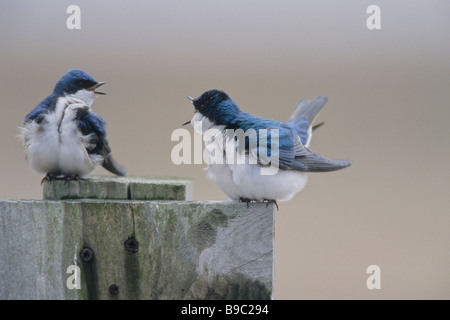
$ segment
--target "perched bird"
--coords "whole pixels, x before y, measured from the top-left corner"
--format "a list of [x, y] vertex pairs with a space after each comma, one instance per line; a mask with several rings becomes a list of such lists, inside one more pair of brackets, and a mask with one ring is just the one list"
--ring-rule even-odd
[[105, 82], [98, 82], [83, 70], [73, 69], [62, 76], [55, 86], [53, 92], [35, 107], [25, 118], [21, 133], [23, 137], [27, 160], [34, 171], [47, 174], [42, 181], [57, 178], [62, 178], [68, 180], [76, 180], [86, 177], [99, 165], [113, 173], [122, 176], [126, 175], [126, 169], [118, 164], [111, 155], [111, 149], [106, 138], [105, 120], [91, 111], [91, 106], [97, 94], [105, 94], [95, 90]]
[[[241, 111], [239, 107], [225, 92], [214, 89], [203, 93], [200, 97], [194, 99], [188, 96], [195, 108], [193, 119], [184, 124], [190, 123], [194, 129], [203, 135], [205, 147], [215, 159], [207, 168], [208, 175], [230, 199], [243, 202], [258, 201], [274, 202], [277, 206], [276, 200], [284, 201], [290, 200], [295, 194], [303, 189], [307, 180], [306, 172], [325, 172], [337, 170], [350, 166], [352, 161], [330, 159], [311, 151], [308, 147], [311, 140], [313, 126], [312, 122], [327, 101], [328, 97], [319, 97], [312, 101], [304, 99], [299, 102], [289, 120], [285, 123], [260, 117]], [[257, 135], [246, 135], [246, 139], [229, 138], [228, 131], [239, 129], [243, 132], [256, 131]], [[227, 149], [238, 153], [241, 149], [241, 156], [245, 157], [245, 163], [227, 160]], [[263, 174], [261, 169], [268, 166], [275, 166], [277, 170], [270, 174]], [[235, 145], [234, 149], [228, 149], [224, 147], [230, 139]], [[217, 153], [218, 142], [223, 149], [223, 153]], [[272, 162], [268, 162], [269, 158], [274, 155], [278, 156]], [[224, 159], [217, 159], [217, 154]], [[278, 141], [270, 142], [276, 137]], [[264, 145], [263, 138], [267, 140]]]

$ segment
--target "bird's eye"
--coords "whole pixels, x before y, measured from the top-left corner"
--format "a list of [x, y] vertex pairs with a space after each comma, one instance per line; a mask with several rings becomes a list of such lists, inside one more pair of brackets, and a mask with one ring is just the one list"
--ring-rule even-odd
[[87, 88], [91, 87], [95, 85], [95, 82], [89, 80], [79, 79], [75, 81], [76, 85], [82, 88]]

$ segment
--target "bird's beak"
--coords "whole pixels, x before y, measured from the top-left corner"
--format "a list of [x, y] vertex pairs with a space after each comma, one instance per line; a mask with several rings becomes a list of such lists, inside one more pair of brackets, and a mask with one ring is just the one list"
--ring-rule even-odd
[[99, 82], [97, 83], [91, 87], [86, 90], [92, 91], [97, 94], [106, 95], [106, 93], [100, 92], [95, 91], [95, 89], [96, 89], [101, 86], [105, 84], [107, 82]]
[[[189, 102], [193, 103], [194, 100], [195, 99], [190, 96], [185, 96], [191, 101]], [[188, 121], [182, 124], [182, 126], [189, 124], [191, 121], [191, 120]]]

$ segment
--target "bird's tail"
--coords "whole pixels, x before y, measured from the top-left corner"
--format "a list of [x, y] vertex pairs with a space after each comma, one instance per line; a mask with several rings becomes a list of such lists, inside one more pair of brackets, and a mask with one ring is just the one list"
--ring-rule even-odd
[[104, 160], [102, 164], [103, 167], [109, 171], [117, 175], [121, 176], [125, 176], [127, 175], [127, 171], [125, 167], [122, 166], [115, 161], [111, 155], [108, 155]]
[[[302, 143], [306, 146], [308, 146], [311, 138], [313, 128], [312, 123], [317, 115], [326, 103], [328, 100], [328, 96], [320, 97], [320, 96], [315, 99], [311, 101], [306, 99], [300, 100], [296, 106], [293, 113], [290, 118], [286, 123], [292, 127], [299, 135]], [[318, 127], [322, 124], [318, 124], [314, 128]]]

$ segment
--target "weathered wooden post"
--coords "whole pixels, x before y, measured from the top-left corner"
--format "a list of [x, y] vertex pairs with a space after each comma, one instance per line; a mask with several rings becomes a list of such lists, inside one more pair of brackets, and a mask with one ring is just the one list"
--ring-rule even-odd
[[104, 177], [70, 182], [56, 181], [44, 183], [44, 200], [0, 200], [0, 299], [271, 299], [273, 291], [273, 258], [274, 204], [249, 204], [224, 201], [192, 202], [192, 181], [175, 179], [109, 178]]

